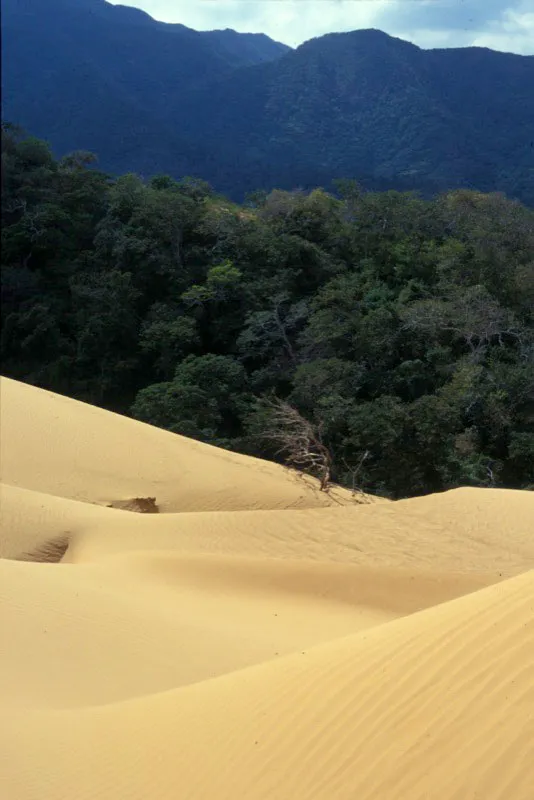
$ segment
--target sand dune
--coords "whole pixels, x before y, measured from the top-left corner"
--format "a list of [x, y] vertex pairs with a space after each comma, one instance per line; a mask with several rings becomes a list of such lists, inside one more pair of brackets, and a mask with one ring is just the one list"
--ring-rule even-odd
[[[467, 488], [393, 503], [354, 497], [339, 488], [326, 496], [311, 479], [302, 479], [277, 466], [203, 445], [59, 396], [1, 378], [0, 591], [0, 796], [15, 800], [143, 800], [147, 798], [286, 800], [528, 800], [534, 781], [534, 493]], [[156, 497], [161, 514], [139, 514], [105, 506], [134, 497]]]
[[534, 565], [534, 493], [516, 491], [461, 489], [427, 498], [342, 508], [291, 510], [286, 511], [190, 512], [155, 515], [132, 514], [0, 484], [0, 499], [4, 532], [0, 540], [0, 557], [20, 559], [56, 537], [68, 537], [70, 545], [64, 561], [87, 561], [134, 551], [171, 551], [177, 554], [197, 554], [291, 559], [444, 572], [487, 572], [498, 578], [513, 576]]
[[2, 742], [4, 783], [9, 797], [40, 798], [148, 797], [225, 798], [389, 798], [530, 798], [533, 784], [534, 690], [532, 667], [534, 656], [533, 572], [461, 599], [289, 657], [188, 686], [115, 703], [66, 710], [6, 708]]
[[215, 448], [91, 406], [2, 377], [0, 381], [0, 422], [2, 434], [0, 445], [1, 482], [54, 495], [103, 505], [136, 497], [155, 497], [161, 511], [214, 510], [268, 508], [313, 507], [356, 502], [350, 492], [339, 489], [329, 495], [319, 491], [317, 480], [299, 478], [280, 466]]

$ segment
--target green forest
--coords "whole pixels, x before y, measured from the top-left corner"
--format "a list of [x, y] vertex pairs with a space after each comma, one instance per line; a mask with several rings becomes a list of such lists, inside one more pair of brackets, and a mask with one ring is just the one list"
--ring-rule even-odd
[[158, 176], [148, 180], [131, 173], [113, 179], [97, 169], [94, 155], [79, 151], [58, 160], [45, 143], [4, 122], [2, 126], [2, 296], [1, 358], [3, 374], [221, 447], [287, 463], [292, 460], [287, 436], [307, 437], [309, 461], [299, 465], [313, 473], [323, 453], [328, 453], [329, 481], [396, 499], [466, 485], [523, 488], [534, 487], [534, 211], [501, 195], [459, 189], [426, 200], [411, 192], [368, 192], [353, 180], [338, 181], [334, 190], [257, 192], [239, 206], [218, 195], [202, 180]]

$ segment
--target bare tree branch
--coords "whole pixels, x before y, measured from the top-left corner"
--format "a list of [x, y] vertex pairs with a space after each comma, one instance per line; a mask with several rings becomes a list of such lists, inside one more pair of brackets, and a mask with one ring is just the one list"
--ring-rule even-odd
[[344, 465], [351, 476], [351, 490], [353, 497], [358, 493], [365, 495], [364, 491], [358, 485], [358, 478], [362, 467], [364, 463], [370, 455], [370, 450], [365, 450], [356, 466], [350, 466], [345, 458], [343, 461]]
[[315, 426], [301, 415], [297, 410], [289, 404], [278, 399], [262, 401], [269, 412], [269, 426], [262, 434], [263, 438], [272, 444], [279, 445], [275, 455], [283, 457], [287, 466], [315, 476], [320, 480], [320, 487], [322, 491], [327, 491], [330, 481], [332, 465], [332, 456], [328, 448], [322, 440], [321, 425]]

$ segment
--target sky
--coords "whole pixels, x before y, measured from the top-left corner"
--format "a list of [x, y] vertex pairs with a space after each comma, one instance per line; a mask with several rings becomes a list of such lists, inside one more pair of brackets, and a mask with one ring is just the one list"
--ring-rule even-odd
[[422, 48], [478, 46], [528, 55], [534, 54], [534, 0], [120, 0], [121, 4], [135, 6], [145, 11], [156, 19], [167, 22], [178, 22], [197, 30], [232, 28], [240, 32], [262, 32], [274, 39], [294, 47], [309, 39], [331, 32], [347, 31], [362, 28], [376, 28], [414, 43]]

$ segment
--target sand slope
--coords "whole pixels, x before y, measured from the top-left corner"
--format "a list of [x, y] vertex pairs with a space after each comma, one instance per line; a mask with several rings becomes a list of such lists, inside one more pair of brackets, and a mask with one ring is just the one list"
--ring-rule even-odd
[[2, 377], [0, 381], [0, 448], [1, 482], [71, 499], [103, 504], [134, 497], [155, 497], [161, 511], [310, 507], [355, 502], [349, 491], [337, 490], [330, 495], [320, 492], [316, 481], [299, 479], [280, 466], [215, 448], [91, 406]]
[[[0, 795], [15, 800], [139, 800], [161, 798], [280, 800], [502, 800], [531, 798], [534, 776], [534, 493], [467, 489], [393, 503], [353, 497], [347, 492], [320, 493], [312, 480], [303, 480], [272, 464], [221, 451], [5, 378], [0, 381], [1, 437], [0, 538]], [[164, 514], [138, 514], [106, 507], [107, 502], [155, 495]]]
[[6, 710], [2, 741], [4, 783], [8, 796], [19, 798], [176, 798], [325, 798], [413, 798], [530, 798], [534, 779], [534, 684], [531, 677], [534, 654], [534, 576], [532, 572], [472, 595], [297, 655], [185, 687], [112, 704], [65, 710]]

